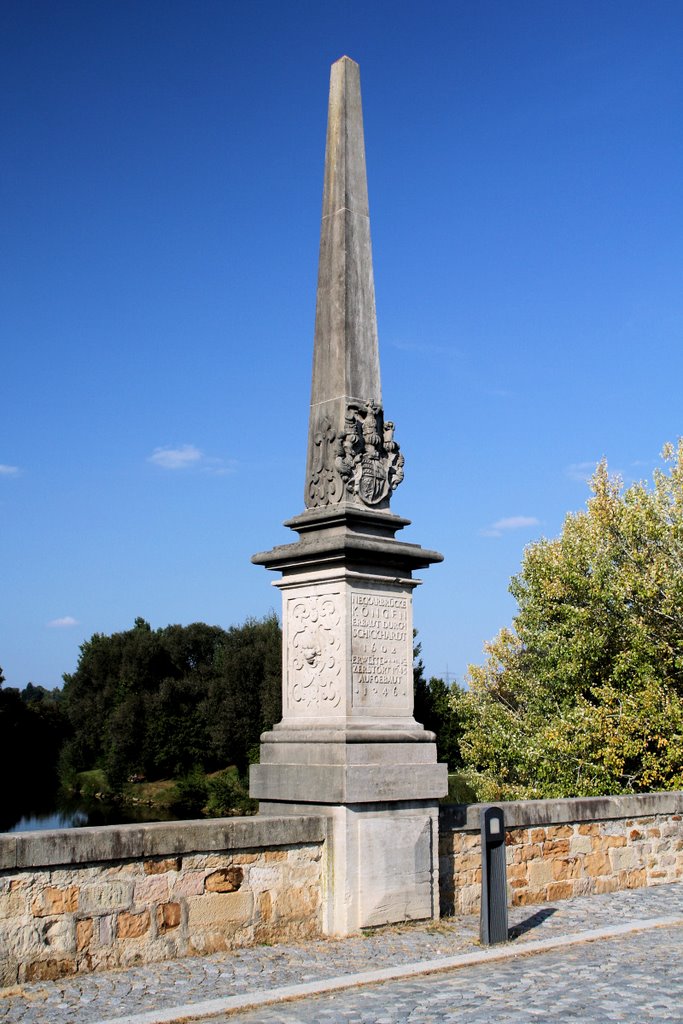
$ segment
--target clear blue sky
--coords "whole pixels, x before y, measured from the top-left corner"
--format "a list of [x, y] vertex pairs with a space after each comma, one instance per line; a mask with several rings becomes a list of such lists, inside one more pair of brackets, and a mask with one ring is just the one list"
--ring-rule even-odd
[[506, 587], [529, 541], [558, 534], [565, 514], [585, 505], [589, 469], [602, 455], [629, 480], [649, 475], [664, 441], [683, 433], [683, 214], [683, 4], [678, 0], [562, 2], [347, 0], [343, 3], [144, 0], [49, 2], [6, 0], [0, 7], [1, 178], [0, 283], [0, 661], [9, 685], [57, 685], [76, 666], [79, 645], [94, 633], [127, 629], [139, 615], [157, 626], [201, 620], [228, 626], [280, 607], [268, 573], [250, 564], [250, 554], [295, 537], [280, 524], [302, 508], [329, 64], [345, 53], [361, 64], [384, 403], [406, 455], [406, 478], [391, 506], [414, 522], [403, 537], [444, 552], [446, 562], [423, 573], [414, 608], [429, 673], [462, 673], [515, 610]]

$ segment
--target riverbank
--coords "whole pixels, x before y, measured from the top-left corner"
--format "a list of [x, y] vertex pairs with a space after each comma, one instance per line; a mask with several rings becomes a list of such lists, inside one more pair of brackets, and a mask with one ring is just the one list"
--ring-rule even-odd
[[249, 799], [245, 780], [241, 779], [235, 767], [231, 766], [223, 770], [206, 774], [198, 769], [183, 777], [154, 780], [130, 779], [118, 792], [114, 791], [102, 770], [96, 769], [79, 773], [72, 778], [69, 785], [61, 788], [47, 785], [33, 792], [24, 793], [14, 806], [4, 808], [0, 820], [0, 832], [17, 832], [50, 829], [138, 823], [148, 821], [169, 821], [203, 817], [220, 817], [255, 813], [257, 804]]

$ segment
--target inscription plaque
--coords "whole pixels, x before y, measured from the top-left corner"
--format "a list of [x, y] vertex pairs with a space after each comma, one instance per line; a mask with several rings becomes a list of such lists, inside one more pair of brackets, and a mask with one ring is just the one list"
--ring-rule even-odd
[[410, 710], [412, 691], [412, 637], [410, 627], [410, 597], [373, 592], [352, 594], [351, 617], [352, 639], [352, 702], [354, 706], [392, 710]]

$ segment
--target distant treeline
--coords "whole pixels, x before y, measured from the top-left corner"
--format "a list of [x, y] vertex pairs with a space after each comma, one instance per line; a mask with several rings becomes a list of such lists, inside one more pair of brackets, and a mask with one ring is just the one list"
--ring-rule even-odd
[[183, 776], [196, 767], [208, 772], [233, 764], [243, 773], [258, 747], [260, 734], [281, 717], [281, 631], [275, 615], [227, 629], [196, 622], [188, 626], [172, 625], [154, 631], [146, 621], [138, 617], [132, 629], [109, 636], [96, 634], [83, 645], [76, 672], [64, 676], [63, 705], [70, 732], [60, 755], [60, 775], [66, 783], [76, 773], [94, 768], [102, 768], [115, 791], [132, 778], [154, 779]]
[[[20, 817], [28, 794], [37, 794], [48, 801], [58, 787], [56, 767], [60, 753], [69, 733], [68, 722], [63, 710], [62, 691], [58, 689], [52, 691], [30, 683], [21, 691], [15, 688], [0, 688], [0, 775], [3, 790], [0, 802], [0, 830], [10, 826]], [[0, 687], [5, 680], [0, 669]]]
[[[64, 675], [64, 688], [50, 691], [30, 683], [23, 691], [10, 688], [0, 689], [0, 756], [4, 780], [13, 779], [13, 791], [20, 803], [23, 792], [54, 788], [57, 778], [69, 788], [80, 773], [98, 769], [105, 774], [109, 789], [117, 793], [131, 780], [181, 778], [197, 770], [208, 773], [234, 765], [243, 776], [250, 762], [258, 759], [259, 736], [281, 718], [281, 630], [275, 614], [225, 630], [208, 624], [172, 625], [155, 630], [142, 618], [136, 619], [132, 629], [110, 635], [96, 634], [83, 644], [75, 673]], [[415, 717], [438, 734], [440, 759], [458, 765], [458, 729], [451, 706], [449, 689], [439, 678], [426, 682], [418, 644], [415, 651]]]

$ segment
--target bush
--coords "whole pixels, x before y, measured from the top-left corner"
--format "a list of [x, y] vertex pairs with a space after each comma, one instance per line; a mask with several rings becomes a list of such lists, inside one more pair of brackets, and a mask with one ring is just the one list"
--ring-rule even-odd
[[258, 808], [258, 803], [250, 798], [248, 792], [248, 786], [245, 779], [240, 778], [236, 768], [232, 767], [213, 775], [208, 781], [208, 802], [204, 811], [208, 817], [217, 817], [254, 814]]

